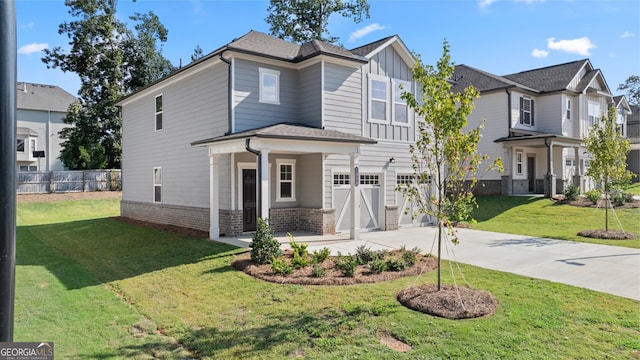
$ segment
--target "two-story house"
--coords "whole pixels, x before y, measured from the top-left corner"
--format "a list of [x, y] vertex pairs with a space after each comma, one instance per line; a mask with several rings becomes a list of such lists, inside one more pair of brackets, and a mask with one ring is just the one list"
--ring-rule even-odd
[[303, 230], [321, 234], [347, 231], [356, 239], [361, 230], [391, 229], [428, 223], [427, 217], [411, 220], [411, 202], [394, 191], [397, 183], [409, 181], [412, 169], [408, 147], [416, 138], [416, 117], [400, 97], [401, 89], [415, 91], [411, 73], [413, 58], [399, 36], [393, 36], [350, 50], [315, 40], [298, 45], [256, 31], [252, 31], [119, 101], [123, 120], [123, 189], [121, 216], [205, 230], [215, 239], [222, 235], [231, 236], [255, 230], [257, 217], [266, 217], [275, 231]]
[[631, 113], [627, 118], [626, 135], [630, 142], [631, 148], [627, 156], [627, 169], [631, 171], [634, 175], [632, 181], [636, 182], [640, 181], [640, 106], [636, 105], [630, 105]]
[[475, 108], [469, 119], [470, 125], [477, 125], [483, 117], [487, 121], [478, 148], [481, 153], [487, 154], [492, 158], [501, 157], [505, 168], [503, 173], [491, 172], [482, 178], [479, 192], [491, 193], [514, 194], [543, 193], [549, 197], [561, 192], [566, 184], [577, 184], [583, 192], [593, 187], [592, 181], [585, 175], [589, 162], [583, 141], [592, 127], [597, 126], [601, 118], [613, 102], [613, 98], [601, 71], [594, 68], [587, 59], [501, 76], [496, 75], [464, 65], [456, 66], [452, 89], [459, 91], [472, 84], [482, 94], [475, 102]]
[[64, 123], [62, 119], [66, 116], [67, 110], [70, 104], [77, 100], [74, 96], [57, 86], [18, 82], [17, 87], [17, 118], [16, 171], [42, 171], [65, 170], [64, 164], [59, 159], [62, 141], [59, 134], [62, 129], [71, 125]]

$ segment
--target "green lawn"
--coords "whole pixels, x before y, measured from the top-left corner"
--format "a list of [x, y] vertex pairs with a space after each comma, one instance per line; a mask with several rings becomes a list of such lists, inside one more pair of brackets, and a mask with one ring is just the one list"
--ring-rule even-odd
[[[494, 316], [472, 320], [454, 321], [437, 318], [406, 309], [395, 300], [395, 294], [405, 286], [435, 281], [435, 273], [375, 284], [338, 287], [282, 285], [256, 280], [233, 269], [229, 264], [240, 249], [214, 242], [183, 237], [158, 230], [139, 227], [109, 219], [119, 213], [117, 200], [18, 204], [18, 254], [15, 341], [55, 341], [56, 359], [160, 358], [275, 359], [303, 357], [307, 359], [356, 359], [507, 358], [511, 359], [606, 358], [637, 358], [640, 354], [640, 302], [569, 286], [462, 265], [466, 279], [475, 287], [489, 291], [500, 300], [500, 307]], [[378, 341], [379, 334], [388, 334], [411, 345], [413, 349], [407, 353], [394, 352]], [[450, 274], [445, 274], [445, 281], [450, 281]]]
[[619, 230], [617, 218], [625, 231], [635, 234], [639, 238], [635, 240], [602, 240], [583, 237], [577, 235], [581, 230], [600, 229], [605, 229], [605, 210], [601, 208], [578, 207], [567, 205], [556, 205], [553, 201], [540, 197], [512, 196], [493, 196], [489, 197], [477, 197], [479, 207], [473, 213], [477, 223], [470, 225], [474, 229], [533, 236], [619, 246], [635, 248], [640, 248], [640, 208], [609, 210], [609, 229]]
[[637, 182], [625, 188], [625, 192], [640, 196], [640, 182]]

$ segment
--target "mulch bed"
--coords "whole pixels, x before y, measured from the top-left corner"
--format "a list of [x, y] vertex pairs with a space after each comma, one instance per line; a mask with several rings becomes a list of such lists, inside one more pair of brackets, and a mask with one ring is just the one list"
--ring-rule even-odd
[[579, 236], [598, 239], [619, 240], [634, 240], [637, 238], [636, 235], [628, 232], [616, 230], [609, 230], [607, 231], [603, 229], [599, 229], [595, 230], [584, 230], [578, 233]]
[[456, 292], [456, 289], [453, 285], [443, 284], [440, 291], [437, 291], [437, 284], [427, 284], [421, 286], [405, 288], [398, 293], [397, 298], [399, 302], [408, 308], [428, 314], [449, 319], [461, 319], [476, 318], [486, 316], [493, 315], [498, 307], [499, 301], [489, 293], [483, 291], [465, 287], [458, 287]]
[[[417, 275], [431, 271], [437, 268], [437, 262], [435, 257], [429, 257], [421, 255], [417, 255], [417, 260], [415, 264], [402, 271], [386, 271], [378, 274], [371, 272], [367, 265], [359, 265], [356, 270], [354, 277], [345, 277], [338, 269], [337, 270], [331, 256], [320, 265], [328, 270], [325, 277], [313, 277], [311, 273], [312, 271], [312, 266], [308, 266], [304, 268], [296, 270], [291, 274], [287, 276], [277, 275], [272, 272], [270, 264], [258, 265], [253, 263], [248, 252], [240, 255], [230, 264], [235, 268], [259, 279], [271, 282], [285, 284], [316, 285], [347, 285], [371, 283], [395, 279], [407, 276]], [[285, 256], [289, 255], [290, 251], [286, 251]]]
[[[556, 205], [569, 205], [573, 206], [584, 207], [599, 208], [604, 209], [607, 202], [603, 199], [598, 202], [598, 204], [595, 204], [588, 199], [583, 197], [571, 201], [564, 198], [564, 196], [559, 196], [552, 199]], [[629, 209], [640, 208], [640, 201], [631, 201], [619, 206], [614, 206], [614, 209]], [[611, 201], [610, 210], [613, 203]]]

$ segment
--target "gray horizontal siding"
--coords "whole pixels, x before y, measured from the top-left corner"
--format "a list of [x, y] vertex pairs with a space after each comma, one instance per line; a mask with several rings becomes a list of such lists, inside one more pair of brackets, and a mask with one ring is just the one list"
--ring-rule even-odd
[[327, 63], [325, 69], [324, 106], [325, 110], [324, 127], [358, 135], [362, 135], [362, 105], [361, 70]]
[[322, 106], [321, 102], [322, 94], [322, 87], [321, 74], [322, 64], [319, 63], [303, 69], [299, 71], [299, 95], [300, 93], [299, 101], [300, 111], [299, 122], [316, 127], [322, 127]]

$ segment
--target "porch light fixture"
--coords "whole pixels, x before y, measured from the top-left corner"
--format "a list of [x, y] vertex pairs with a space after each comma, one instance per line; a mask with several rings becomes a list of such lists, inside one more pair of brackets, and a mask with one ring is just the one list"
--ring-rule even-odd
[[392, 157], [389, 159], [389, 163], [394, 164], [395, 163], [395, 159], [396, 158]]

